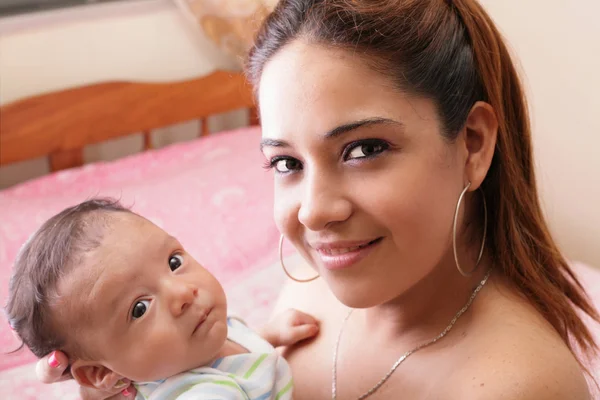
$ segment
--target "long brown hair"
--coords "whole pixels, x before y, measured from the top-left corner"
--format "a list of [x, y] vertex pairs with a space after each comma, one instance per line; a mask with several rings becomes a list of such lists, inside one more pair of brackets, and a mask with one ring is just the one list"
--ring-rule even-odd
[[443, 135], [450, 140], [456, 139], [476, 101], [486, 101], [494, 107], [499, 123], [496, 149], [490, 170], [482, 186], [490, 211], [489, 247], [494, 263], [552, 325], [573, 352], [571, 336], [582, 350], [590, 356], [599, 349], [593, 337], [577, 312], [582, 311], [599, 322], [599, 316], [587, 297], [580, 283], [550, 235], [540, 204], [534, 170], [530, 123], [525, 95], [518, 74], [502, 37], [490, 17], [476, 0], [281, 0], [263, 25], [247, 60], [247, 72], [256, 89], [265, 64], [286, 44], [298, 38], [323, 45], [350, 50], [393, 81], [400, 90], [432, 99], [436, 103], [443, 126]]

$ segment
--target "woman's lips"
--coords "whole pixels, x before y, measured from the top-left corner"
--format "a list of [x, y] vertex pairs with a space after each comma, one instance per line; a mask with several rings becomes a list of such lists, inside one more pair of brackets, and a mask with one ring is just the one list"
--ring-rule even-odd
[[316, 251], [320, 258], [324, 267], [330, 270], [335, 270], [344, 269], [352, 266], [367, 257], [381, 242], [383, 238], [376, 238], [378, 239], [367, 241], [343, 241], [337, 242], [319, 243], [312, 246]]

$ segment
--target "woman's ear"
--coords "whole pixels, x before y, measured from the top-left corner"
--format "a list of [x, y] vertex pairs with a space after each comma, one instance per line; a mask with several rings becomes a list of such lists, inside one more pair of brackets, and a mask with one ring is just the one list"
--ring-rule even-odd
[[488, 172], [494, 155], [496, 145], [498, 130], [498, 122], [496, 114], [494, 110], [490, 104], [479, 101], [472, 108], [467, 119], [465, 127], [465, 141], [466, 149], [468, 154], [465, 167], [465, 172], [467, 180], [471, 182], [471, 189], [475, 190], [480, 187]]
[[96, 362], [77, 360], [71, 365], [71, 373], [75, 380], [82, 386], [96, 388], [105, 391], [124, 389], [129, 386], [130, 381], [124, 378], [113, 371]]

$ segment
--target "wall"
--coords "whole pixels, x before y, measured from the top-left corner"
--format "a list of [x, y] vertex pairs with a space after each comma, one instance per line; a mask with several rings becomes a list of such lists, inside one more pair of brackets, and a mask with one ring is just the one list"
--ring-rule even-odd
[[544, 205], [554, 234], [569, 256], [600, 267], [600, 121], [598, 114], [600, 107], [600, 25], [596, 17], [600, 12], [600, 2], [593, 0], [482, 0], [484, 4], [500, 27], [520, 61], [529, 95], [533, 119], [535, 154]]
[[[189, 23], [170, 0], [142, 0], [130, 2], [100, 4], [0, 20], [0, 103], [4, 104], [31, 95], [84, 84], [110, 80], [168, 81], [189, 78], [206, 74], [217, 68], [231, 69], [238, 67], [234, 60], [226, 57]], [[142, 138], [135, 136], [109, 143], [85, 148], [86, 162], [114, 159], [138, 151], [142, 145]], [[46, 173], [47, 167], [45, 158], [8, 166], [0, 169], [0, 188]], [[158, 147], [194, 137], [200, 130], [196, 123], [154, 131], [154, 142]], [[237, 114], [211, 120], [211, 129], [223, 129], [238, 122]]]
[[[543, 202], [556, 238], [570, 257], [600, 267], [600, 120], [597, 116], [600, 105], [600, 25], [595, 19], [600, 13], [600, 2], [593, 0], [481, 0], [506, 36], [520, 60], [529, 92], [533, 117], [536, 158]], [[85, 11], [55, 13], [49, 18], [24, 23], [0, 24], [0, 100], [6, 102], [31, 94], [68, 86], [112, 78], [157, 80], [183, 78], [203, 74], [218, 66], [231, 67], [236, 64], [221, 55], [193, 29], [186, 25], [170, 1], [147, 0], [134, 6], [112, 5], [90, 7]], [[129, 146], [122, 144], [104, 151], [87, 152], [86, 156], [91, 159], [116, 157]], [[32, 173], [19, 165], [19, 170], [0, 171], [0, 186]], [[160, 137], [168, 143], [173, 133], [168, 132]]]

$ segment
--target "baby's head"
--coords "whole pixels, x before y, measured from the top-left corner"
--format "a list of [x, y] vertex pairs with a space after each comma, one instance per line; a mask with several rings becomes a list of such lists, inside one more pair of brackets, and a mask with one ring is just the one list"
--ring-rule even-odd
[[153, 381], [204, 365], [215, 358], [225, 342], [227, 334], [225, 293], [217, 280], [188, 254], [177, 240], [149, 221], [109, 199], [94, 199], [64, 210], [47, 221], [24, 246], [17, 258], [10, 286], [6, 311], [12, 328], [37, 357], [42, 357], [54, 350], [61, 350], [69, 356], [71, 373], [80, 384], [107, 389], [114, 386], [122, 378], [138, 381]]

